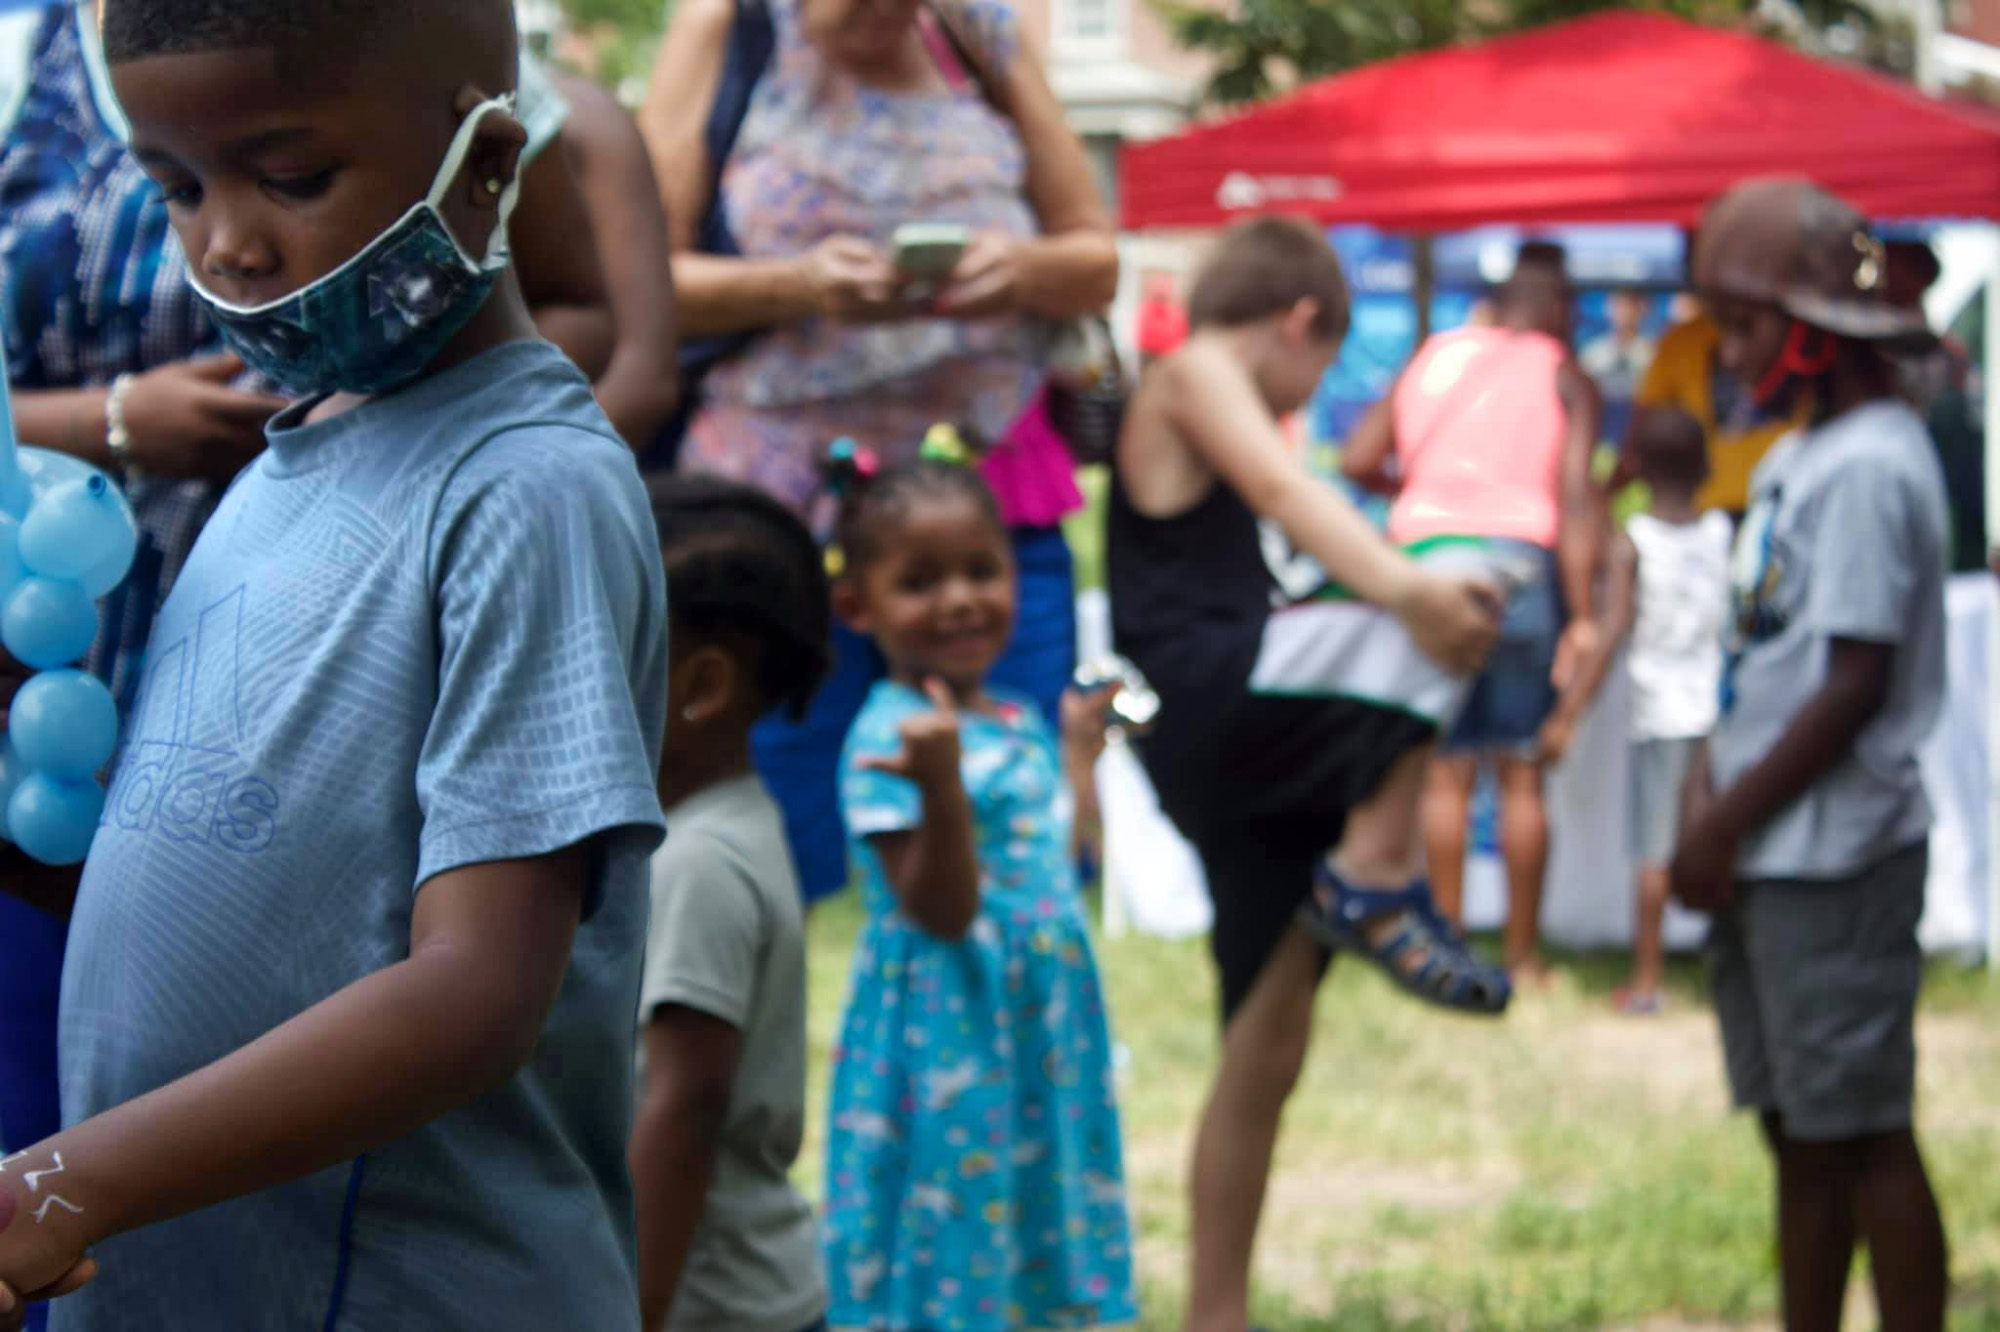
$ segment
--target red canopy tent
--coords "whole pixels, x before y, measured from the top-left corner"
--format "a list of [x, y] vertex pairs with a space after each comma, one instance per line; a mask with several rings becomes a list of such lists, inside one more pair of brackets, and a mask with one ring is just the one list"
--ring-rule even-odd
[[1936, 101], [1882, 75], [1802, 55], [1753, 37], [1650, 14], [1616, 11], [1511, 37], [1391, 61], [1319, 82], [1246, 113], [1126, 150], [1123, 169], [1124, 217], [1127, 228], [1212, 227], [1259, 211], [1297, 211], [1327, 223], [1364, 222], [1389, 230], [1445, 231], [1498, 222], [1694, 222], [1707, 201], [1744, 176], [1781, 172], [1811, 177], [1874, 217], [2000, 218], [2000, 114], [1979, 106]]

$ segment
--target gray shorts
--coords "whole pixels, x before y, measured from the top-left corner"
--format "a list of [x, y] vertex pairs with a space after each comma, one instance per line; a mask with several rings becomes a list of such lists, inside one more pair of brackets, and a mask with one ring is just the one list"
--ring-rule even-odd
[[1631, 806], [1629, 816], [1630, 855], [1643, 868], [1664, 869], [1671, 861], [1680, 829], [1684, 785], [1702, 744], [1699, 739], [1635, 740], [1631, 750]]
[[1804, 1141], [1837, 1142], [1911, 1127], [1915, 1076], [1914, 1018], [1924, 964], [1916, 933], [1924, 907], [1929, 850], [1921, 843], [1887, 858], [1851, 879], [1834, 882], [1763, 881], [1738, 884], [1735, 906], [1716, 916], [1710, 940], [1715, 1000], [1731, 1089], [1738, 1108], [1779, 1113], [1786, 1135]]

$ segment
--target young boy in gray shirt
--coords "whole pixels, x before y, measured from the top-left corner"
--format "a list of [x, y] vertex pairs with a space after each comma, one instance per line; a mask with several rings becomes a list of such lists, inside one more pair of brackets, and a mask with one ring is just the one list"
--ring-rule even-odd
[[714, 480], [663, 478], [652, 489], [669, 585], [668, 725], [660, 791], [671, 831], [652, 864], [652, 914], [641, 999], [641, 1098], [630, 1155], [638, 1202], [641, 1300], [644, 1332], [796, 1332], [819, 1323], [828, 1305], [815, 1215], [788, 1180], [803, 1137], [806, 1076], [806, 974], [802, 900], [779, 811], [751, 766], [749, 731], [774, 706], [803, 715], [829, 664], [830, 597], [821, 556], [807, 529], [782, 505], [752, 489]]
[[1883, 1326], [1900, 1329], [1941, 1328], [1947, 1282], [1943, 1227], [1912, 1128], [1915, 1072], [1914, 1018], [1923, 967], [1916, 931], [1923, 910], [1930, 818], [1916, 753], [1939, 716], [1944, 683], [1944, 581], [1948, 523], [1942, 478], [1922, 421], [1896, 395], [1891, 350], [1926, 337], [1921, 317], [1886, 300], [1882, 248], [1848, 206], [1803, 181], [1760, 181], [1737, 188], [1713, 206], [1699, 236], [1694, 275], [1723, 332], [1722, 357], [1769, 404], [1809, 392], [1817, 410], [1811, 427], [1779, 446], [1760, 467], [1736, 553], [1722, 720], [1711, 743], [1707, 779], [1671, 867], [1673, 889], [1688, 905], [1714, 912], [1714, 986], [1730, 1081], [1738, 1106], [1759, 1111], [1778, 1164], [1781, 1266], [1788, 1328], [1837, 1329], [1856, 1240], [1868, 1243]]

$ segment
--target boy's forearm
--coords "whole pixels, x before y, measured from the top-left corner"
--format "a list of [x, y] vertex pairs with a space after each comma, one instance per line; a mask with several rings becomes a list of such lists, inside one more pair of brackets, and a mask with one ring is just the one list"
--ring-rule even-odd
[[380, 1147], [481, 1096], [513, 1074], [529, 1056], [541, 1021], [523, 1021], [512, 998], [497, 1000], [508, 984], [491, 964], [463, 949], [431, 949], [352, 984], [236, 1053], [147, 1095], [84, 1122], [40, 1146], [63, 1154], [70, 1203], [82, 1208], [77, 1220], [92, 1242], [310, 1175]]
[[659, 1332], [670, 1315], [691, 1243], [705, 1211], [727, 1100], [704, 1102], [650, 1099], [638, 1116], [629, 1155], [636, 1196], [642, 1332]]
[[1328, 485], [1316, 481], [1291, 487], [1287, 493], [1274, 499], [1267, 511], [1296, 547], [1314, 558], [1331, 578], [1365, 601], [1392, 609], [1402, 605], [1419, 575], [1416, 565], [1380, 535], [1359, 509]]
[[1726, 836], [1741, 840], [1766, 826], [1851, 755], [1855, 742], [1884, 706], [1880, 687], [1869, 682], [1844, 680], [1830, 675], [1826, 684], [1807, 701], [1766, 756], [1716, 797], [1708, 812], [1709, 823]]

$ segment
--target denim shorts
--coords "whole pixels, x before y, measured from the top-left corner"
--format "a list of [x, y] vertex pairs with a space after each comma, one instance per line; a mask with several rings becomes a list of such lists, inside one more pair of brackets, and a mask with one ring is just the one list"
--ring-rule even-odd
[[1538, 572], [1509, 601], [1499, 638], [1458, 719], [1443, 741], [1443, 751], [1462, 755], [1519, 752], [1531, 749], [1556, 705], [1557, 695], [1551, 680], [1565, 616], [1554, 552], [1522, 542], [1494, 541], [1487, 544], [1531, 560]]
[[[841, 890], [849, 880], [847, 840], [838, 800], [838, 764], [845, 738], [873, 686], [886, 675], [886, 664], [873, 643], [836, 623], [834, 630], [835, 666], [803, 722], [773, 715], [752, 732], [756, 769], [783, 812], [789, 842], [804, 897], [811, 903]], [[1019, 575], [1016, 623], [1012, 640], [988, 682], [1030, 697], [1041, 707], [1051, 727], [1058, 726], [1060, 700], [1075, 670], [1076, 618], [1072, 557], [1060, 528], [1016, 528], [1012, 534]]]

